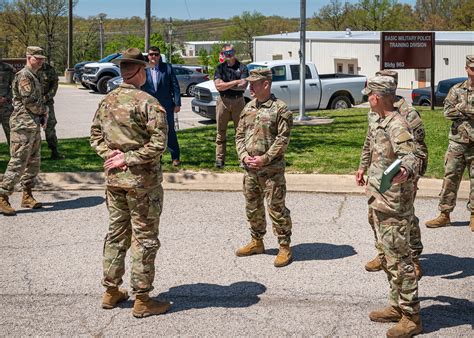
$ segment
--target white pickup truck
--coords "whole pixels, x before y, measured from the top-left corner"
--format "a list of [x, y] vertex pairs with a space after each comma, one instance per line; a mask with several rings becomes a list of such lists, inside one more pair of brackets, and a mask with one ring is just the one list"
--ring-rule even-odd
[[[364, 98], [361, 91], [365, 86], [367, 78], [361, 75], [339, 74], [318, 74], [316, 67], [313, 63], [306, 63], [306, 79], [305, 83], [306, 89], [306, 110], [327, 109], [344, 109], [364, 102]], [[248, 65], [249, 71], [257, 67], [267, 67], [271, 69], [273, 74], [272, 89], [272, 93], [278, 98], [283, 100], [288, 106], [290, 110], [299, 110], [299, 89], [300, 85], [299, 76], [300, 65], [298, 61], [265, 61], [252, 63]], [[191, 103], [193, 112], [207, 118], [215, 119], [216, 101], [219, 95], [212, 80], [195, 85], [195, 97]], [[248, 87], [244, 94], [245, 99], [248, 103], [251, 99]]]

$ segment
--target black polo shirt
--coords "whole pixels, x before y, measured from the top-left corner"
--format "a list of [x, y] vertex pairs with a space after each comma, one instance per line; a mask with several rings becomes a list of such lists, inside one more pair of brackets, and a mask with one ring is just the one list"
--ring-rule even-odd
[[[216, 69], [214, 79], [220, 79], [225, 82], [228, 82], [241, 79], [247, 78], [249, 75], [248, 68], [237, 60], [236, 61], [233, 66], [229, 66], [227, 62], [224, 62], [218, 65]], [[243, 91], [229, 89], [218, 93], [222, 95], [233, 95], [231, 96], [243, 95]]]

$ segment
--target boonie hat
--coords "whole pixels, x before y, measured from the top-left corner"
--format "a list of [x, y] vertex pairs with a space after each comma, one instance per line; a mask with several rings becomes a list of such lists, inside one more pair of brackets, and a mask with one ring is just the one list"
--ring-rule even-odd
[[141, 65], [148, 67], [148, 63], [143, 56], [141, 52], [138, 48], [129, 48], [123, 52], [121, 58], [112, 60], [112, 64], [113, 63], [120, 65], [122, 63], [133, 63]]
[[28, 46], [26, 50], [26, 55], [29, 56], [33, 56], [36, 58], [41, 58], [43, 59], [47, 57], [44, 55], [44, 51], [43, 48], [36, 46]]
[[254, 69], [250, 71], [250, 76], [245, 79], [248, 81], [253, 82], [263, 80], [271, 80], [272, 78], [272, 73], [271, 69], [267, 68], [257, 68], [259, 69]]
[[474, 55], [467, 55], [466, 58], [466, 66], [470, 67], [474, 67]]
[[384, 94], [395, 94], [397, 86], [394, 78], [389, 76], [376, 76], [368, 79], [367, 86], [362, 90], [362, 94], [368, 95], [372, 92], [376, 92]]

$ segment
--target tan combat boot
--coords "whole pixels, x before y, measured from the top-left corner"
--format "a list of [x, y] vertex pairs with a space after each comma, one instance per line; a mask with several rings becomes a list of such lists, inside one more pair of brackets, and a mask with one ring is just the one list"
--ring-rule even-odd
[[241, 257], [248, 256], [256, 254], [263, 254], [265, 250], [263, 242], [263, 240], [253, 239], [252, 238], [251, 242], [244, 246], [240, 248], [235, 252], [236, 256]]
[[141, 294], [136, 296], [136, 299], [134, 304], [132, 313], [134, 317], [139, 318], [149, 317], [150, 316], [164, 314], [170, 309], [171, 305], [169, 302], [164, 302], [156, 301], [150, 298], [148, 294]]
[[366, 271], [371, 272], [376, 272], [382, 270], [382, 261], [379, 255], [378, 254], [375, 258], [370, 261], [366, 263], [365, 267]]
[[378, 310], [370, 312], [369, 315], [370, 320], [376, 322], [396, 322], [400, 321], [402, 317], [402, 313], [400, 308], [392, 306], [389, 306], [381, 310]]
[[12, 208], [9, 202], [9, 199], [7, 195], [0, 195], [0, 213], [2, 213], [6, 216], [12, 216], [16, 215], [16, 213], [15, 209]]
[[25, 208], [37, 209], [42, 207], [42, 205], [40, 202], [36, 201], [32, 194], [32, 193], [31, 189], [27, 189], [23, 192], [22, 203], [21, 201], [21, 206]]
[[470, 228], [473, 233], [474, 231], [474, 213], [471, 213], [470, 220]]
[[120, 288], [120, 289], [116, 287], [114, 288], [108, 288], [104, 294], [102, 300], [102, 308], [105, 309], [112, 309], [116, 307], [118, 303], [119, 303], [128, 299], [129, 298], [127, 290]]
[[414, 267], [415, 273], [415, 275], [418, 281], [419, 280], [422, 278], [423, 274], [423, 270], [422, 270], [420, 262], [418, 258], [413, 258]]
[[446, 211], [442, 211], [439, 216], [434, 219], [430, 220], [425, 223], [426, 227], [431, 228], [436, 228], [448, 226], [451, 224], [450, 217], [450, 212]]
[[277, 256], [274, 262], [274, 266], [277, 267], [283, 267], [287, 265], [291, 262], [292, 258], [292, 254], [291, 249], [289, 245], [280, 245], [279, 251]]
[[394, 327], [390, 328], [387, 332], [387, 337], [411, 337], [422, 332], [422, 324], [420, 316], [418, 314], [412, 315], [407, 315], [403, 314], [402, 318]]

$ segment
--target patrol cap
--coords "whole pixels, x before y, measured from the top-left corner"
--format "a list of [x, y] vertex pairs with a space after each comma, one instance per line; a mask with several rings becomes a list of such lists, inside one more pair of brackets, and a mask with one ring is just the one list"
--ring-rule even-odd
[[264, 69], [263, 67], [261, 68], [254, 69], [250, 71], [250, 76], [246, 78], [247, 81], [252, 82], [263, 80], [272, 80], [272, 73], [271, 69], [265, 67]]
[[474, 67], [474, 55], [466, 55], [466, 66], [470, 67]]
[[394, 78], [395, 82], [398, 83], [398, 72], [393, 70], [384, 70], [386, 69], [378, 71], [375, 74], [375, 76], [389, 76], [393, 78]]
[[43, 48], [36, 46], [28, 46], [26, 50], [26, 55], [29, 56], [33, 56], [36, 58], [46, 58], [45, 54], [44, 56], [44, 52]]
[[122, 63], [132, 63], [142, 65], [146, 67], [148, 67], [148, 63], [146, 62], [144, 57], [141, 52], [138, 48], [129, 48], [122, 53], [122, 57], [117, 59], [112, 60], [112, 64], [113, 63], [120, 65]]
[[367, 86], [362, 90], [362, 94], [368, 95], [372, 92], [375, 92], [385, 94], [395, 94], [397, 86], [394, 78], [389, 76], [376, 76], [368, 79]]

